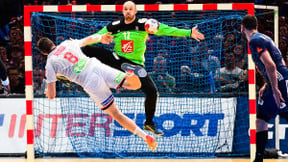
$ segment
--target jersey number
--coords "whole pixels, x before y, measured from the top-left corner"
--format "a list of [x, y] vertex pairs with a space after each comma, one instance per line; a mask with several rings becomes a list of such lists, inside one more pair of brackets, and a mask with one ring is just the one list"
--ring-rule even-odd
[[75, 56], [70, 52], [66, 52], [64, 55], [64, 58], [70, 62], [70, 63], [75, 64], [78, 62], [78, 58]]
[[123, 32], [124, 38], [126, 41], [128, 39], [129, 41], [130, 37], [130, 32], [129, 31], [127, 32]]

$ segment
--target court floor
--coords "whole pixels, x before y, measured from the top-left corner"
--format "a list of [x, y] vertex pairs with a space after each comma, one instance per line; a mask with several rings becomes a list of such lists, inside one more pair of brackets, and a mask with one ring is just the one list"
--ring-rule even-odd
[[[206, 162], [250, 162], [250, 160], [248, 159], [204, 159], [76, 159], [70, 158], [44, 159], [38, 159], [27, 161], [25, 159], [21, 158], [0, 158], [0, 162], [197, 162], [201, 161]], [[288, 162], [288, 159], [265, 159], [264, 162]]]

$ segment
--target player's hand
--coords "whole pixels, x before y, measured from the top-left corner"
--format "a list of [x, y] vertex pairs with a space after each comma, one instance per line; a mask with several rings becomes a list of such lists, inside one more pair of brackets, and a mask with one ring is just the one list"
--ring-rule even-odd
[[280, 108], [281, 105], [282, 107], [281, 102], [285, 103], [285, 100], [284, 100], [280, 91], [277, 87], [274, 91], [273, 89], [273, 94], [276, 104], [279, 110]]
[[103, 44], [109, 44], [113, 42], [113, 38], [114, 38], [111, 34], [113, 33], [109, 32], [104, 34], [101, 36], [101, 38], [100, 42]]
[[261, 101], [262, 99], [263, 94], [266, 88], [266, 84], [264, 85], [260, 88], [260, 89], [258, 93], [259, 93], [258, 100]]
[[191, 37], [198, 41], [205, 39], [204, 35], [200, 32], [199, 33], [198, 26], [197, 24], [196, 26], [192, 28]]
[[4, 95], [8, 96], [10, 93], [10, 86], [8, 85], [6, 86], [2, 85], [2, 86], [4, 90]]

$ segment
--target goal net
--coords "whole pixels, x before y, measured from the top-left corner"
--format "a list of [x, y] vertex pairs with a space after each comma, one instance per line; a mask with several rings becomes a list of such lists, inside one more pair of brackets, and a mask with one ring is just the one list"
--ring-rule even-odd
[[[145, 57], [145, 68], [153, 79], [159, 91], [159, 97], [156, 110], [155, 120], [159, 128], [164, 131], [164, 137], [157, 137], [158, 147], [155, 152], [151, 152], [142, 139], [130, 133], [97, 107], [81, 87], [73, 83], [57, 82], [57, 97], [53, 100], [46, 99], [44, 95], [45, 83], [44, 79], [46, 59], [36, 47], [36, 42], [42, 37], [48, 37], [57, 44], [67, 39], [80, 39], [97, 32], [110, 22], [118, 19], [122, 16], [121, 12], [107, 11], [101, 12], [31, 12], [31, 32], [33, 76], [33, 97], [34, 148], [37, 153], [45, 156], [52, 155], [66, 156], [97, 157], [167, 157], [171, 158], [186, 157], [244, 156], [249, 155], [249, 140], [248, 131], [249, 125], [247, 61], [247, 47], [241, 38], [240, 27], [241, 19], [248, 12], [244, 10], [231, 10], [155, 11], [137, 12], [137, 18], [153, 18], [167, 25], [181, 28], [190, 29], [196, 25], [205, 36], [205, 40], [200, 43], [188, 37], [173, 37], [149, 35]], [[144, 95], [141, 91], [133, 91], [121, 90], [113, 92], [115, 101], [123, 113], [133, 120], [142, 128], [145, 120]], [[95, 46], [113, 50], [113, 45], [96, 44]], [[234, 71], [224, 70], [229, 67], [235, 67]]]

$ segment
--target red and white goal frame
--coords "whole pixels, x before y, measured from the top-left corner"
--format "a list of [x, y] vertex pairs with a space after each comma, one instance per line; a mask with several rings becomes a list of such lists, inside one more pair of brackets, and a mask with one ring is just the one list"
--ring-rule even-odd
[[[41, 6], [24, 6], [24, 34], [25, 56], [25, 68], [26, 100], [26, 115], [27, 121], [26, 125], [27, 131], [27, 159], [34, 159], [34, 137], [33, 112], [33, 82], [32, 77], [33, 73], [32, 64], [32, 41], [31, 22], [30, 17], [32, 12], [91, 12], [112, 11], [119, 12], [123, 10], [123, 5], [58, 5], [45, 5]], [[222, 10], [247, 10], [248, 14], [254, 15], [254, 3], [223, 3], [221, 4], [162, 4], [158, 5], [154, 4], [150, 5], [137, 5], [137, 10], [140, 11], [189, 11]], [[256, 118], [256, 107], [255, 70], [255, 66], [252, 60], [251, 53], [248, 48], [248, 55], [249, 95], [249, 103], [250, 141], [250, 155], [251, 159], [255, 156], [256, 132], [256, 126], [255, 122]]]

